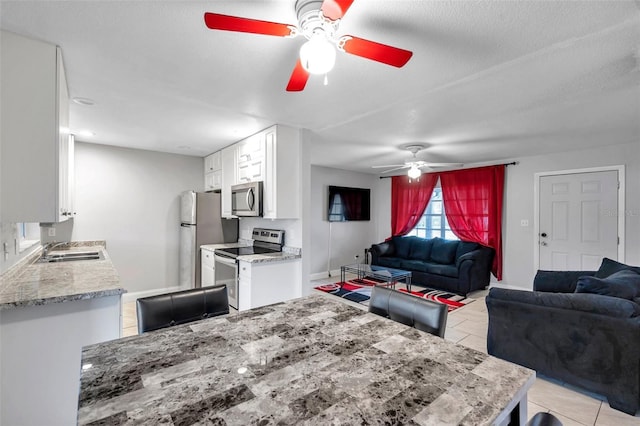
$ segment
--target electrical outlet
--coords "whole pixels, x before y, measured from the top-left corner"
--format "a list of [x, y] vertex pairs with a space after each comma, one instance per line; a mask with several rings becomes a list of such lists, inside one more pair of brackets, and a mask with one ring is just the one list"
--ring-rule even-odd
[[529, 225], [529, 221], [525, 219], [522, 219], [521, 222], [521, 226], [524, 227], [528, 227]]
[[55, 227], [51, 226], [48, 230], [48, 236], [51, 237], [55, 237], [56, 235], [56, 231]]

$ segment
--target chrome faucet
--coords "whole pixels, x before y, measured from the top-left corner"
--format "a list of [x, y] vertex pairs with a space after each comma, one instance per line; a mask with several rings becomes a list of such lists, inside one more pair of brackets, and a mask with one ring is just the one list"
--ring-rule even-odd
[[43, 248], [43, 252], [42, 256], [43, 258], [47, 258], [50, 251], [55, 248], [61, 245], [69, 243], [67, 242], [58, 242], [52, 241], [54, 242], [46, 243]]

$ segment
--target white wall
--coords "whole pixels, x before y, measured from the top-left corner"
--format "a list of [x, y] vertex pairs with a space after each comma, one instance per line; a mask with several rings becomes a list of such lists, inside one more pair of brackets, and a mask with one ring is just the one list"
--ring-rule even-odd
[[[311, 246], [310, 273], [312, 278], [318, 278], [320, 274], [325, 274], [330, 270], [339, 270], [340, 266], [353, 263], [355, 254], [364, 257], [364, 249], [370, 247], [372, 243], [379, 242], [376, 211], [380, 203], [376, 189], [380, 179], [375, 175], [354, 172], [317, 166], [311, 166], [310, 233]], [[340, 222], [328, 222], [327, 218], [328, 200], [328, 185], [367, 188], [371, 189], [371, 221]], [[327, 262], [330, 250], [330, 264]], [[390, 208], [388, 203], [385, 208]]]
[[76, 213], [72, 240], [106, 240], [108, 252], [119, 274], [123, 286], [129, 293], [178, 286], [179, 230], [179, 195], [182, 190], [203, 190], [203, 162], [202, 158], [77, 142], [75, 154], [76, 168]]
[[[620, 165], [625, 165], [626, 182], [626, 206], [624, 214], [626, 223], [625, 242], [625, 257], [624, 262], [633, 265], [640, 265], [640, 142], [628, 143], [601, 148], [526, 157], [515, 159], [519, 164], [506, 168], [503, 225], [503, 280], [498, 284], [518, 288], [531, 290], [536, 270], [534, 268], [534, 249], [537, 239], [534, 233], [534, 177], [536, 173], [543, 172]], [[379, 193], [376, 198], [379, 203], [375, 209], [380, 212], [378, 232], [380, 242], [390, 234], [390, 225], [391, 187], [388, 179], [383, 179], [378, 187]], [[529, 220], [529, 227], [521, 227], [521, 219]], [[388, 216], [384, 219], [381, 212], [388, 212]], [[492, 283], [496, 281], [492, 275]]]
[[[606, 166], [625, 165], [626, 185], [626, 208], [624, 213], [626, 225], [625, 240], [625, 263], [640, 266], [640, 141], [628, 144], [616, 145], [602, 148], [520, 158], [517, 165], [507, 167], [505, 187], [505, 216], [503, 220], [503, 241], [504, 263], [503, 284], [510, 286], [531, 289], [534, 275], [534, 254], [536, 237], [534, 233], [534, 173]], [[529, 221], [529, 227], [523, 227], [519, 224], [523, 218]]]

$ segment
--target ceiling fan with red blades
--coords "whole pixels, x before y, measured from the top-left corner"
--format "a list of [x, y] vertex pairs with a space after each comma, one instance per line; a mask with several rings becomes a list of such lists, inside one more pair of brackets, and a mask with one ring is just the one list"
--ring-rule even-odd
[[325, 74], [325, 85], [327, 72], [334, 66], [337, 49], [350, 54], [397, 67], [403, 67], [413, 55], [410, 51], [379, 43], [349, 35], [336, 36], [340, 21], [355, 0], [297, 0], [295, 4], [298, 26], [206, 12], [204, 18], [206, 26], [211, 29], [285, 37], [295, 37], [302, 34], [308, 41], [300, 48], [300, 54], [287, 86], [286, 91], [303, 91], [310, 74]]

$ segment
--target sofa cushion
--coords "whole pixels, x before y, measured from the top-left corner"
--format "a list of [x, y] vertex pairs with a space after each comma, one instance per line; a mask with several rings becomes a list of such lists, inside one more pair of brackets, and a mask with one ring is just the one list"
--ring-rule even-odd
[[401, 268], [401, 263], [403, 259], [395, 257], [380, 257], [378, 260], [378, 265], [393, 268]]
[[605, 257], [603, 259], [599, 269], [594, 275], [598, 278], [605, 278], [619, 271], [624, 270], [631, 270], [640, 273], [640, 266], [633, 266], [627, 265]]
[[622, 270], [608, 276], [607, 278], [598, 278], [594, 276], [581, 276], [578, 280], [575, 293], [589, 293], [610, 296], [632, 300], [640, 296], [640, 274], [630, 270]]
[[479, 244], [474, 242], [470, 242], [460, 241], [456, 250], [455, 259], [457, 259], [463, 255], [479, 248]]
[[459, 241], [450, 241], [435, 237], [433, 240], [433, 243], [431, 251], [431, 260], [440, 264], [453, 264], [455, 260], [456, 251], [459, 243]]
[[433, 263], [426, 263], [426, 272], [430, 273], [430, 274], [446, 276], [456, 278], [458, 277], [458, 269], [456, 265], [448, 265]]
[[433, 241], [429, 239], [418, 238], [412, 242], [410, 252], [409, 259], [414, 260], [426, 261], [430, 259], [430, 257]]
[[427, 272], [429, 265], [427, 262], [419, 260], [401, 260], [399, 268], [404, 270], [413, 271]]
[[407, 259], [409, 258], [412, 242], [413, 244], [414, 237], [393, 237], [393, 243], [395, 247], [395, 251], [396, 257]]

